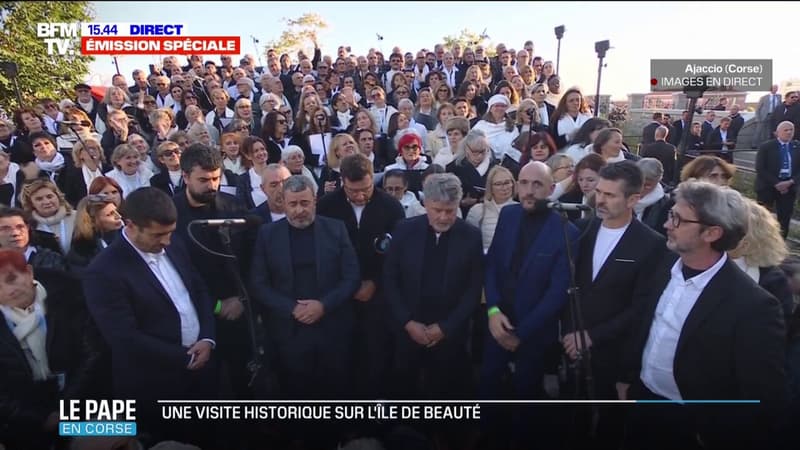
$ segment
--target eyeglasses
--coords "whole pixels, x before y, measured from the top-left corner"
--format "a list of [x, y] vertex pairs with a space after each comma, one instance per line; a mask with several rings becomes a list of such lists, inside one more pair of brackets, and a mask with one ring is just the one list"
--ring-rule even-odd
[[673, 228], [679, 228], [682, 223], [694, 223], [702, 225], [711, 226], [711, 225], [701, 221], [691, 220], [683, 218], [678, 213], [673, 210], [668, 210], [668, 216], [669, 220], [671, 220]]
[[553, 171], [566, 170], [574, 170], [575, 165], [567, 165], [569, 166], [564, 166], [558, 167]]
[[412, 151], [416, 151], [420, 150], [420, 146], [416, 144], [409, 144], [402, 147], [402, 150], [407, 151], [405, 150]]
[[166, 157], [170, 158], [176, 155], [180, 156], [181, 152], [180, 150], [166, 150], [168, 151], [164, 151], [161, 155], [162, 157]]
[[502, 181], [497, 181], [492, 183], [492, 186], [495, 187], [504, 187], [513, 185], [513, 180], [506, 180]]
[[111, 203], [112, 201], [111, 197], [109, 195], [100, 193], [101, 194], [95, 194], [87, 195], [87, 201], [90, 203], [95, 203], [93, 204], [102, 203]]
[[486, 154], [488, 150], [486, 149], [473, 149], [469, 147], [467, 147], [467, 150], [472, 154], [478, 156], [476, 155], [481, 155]]
[[151, 101], [149, 100], [144, 102], [145, 105], [155, 105], [156, 103], [155, 101]]

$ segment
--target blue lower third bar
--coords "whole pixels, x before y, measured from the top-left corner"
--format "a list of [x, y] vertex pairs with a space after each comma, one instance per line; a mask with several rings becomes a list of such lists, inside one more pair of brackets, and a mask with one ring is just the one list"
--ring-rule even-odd
[[136, 422], [59, 422], [59, 436], [136, 436], [137, 430]]
[[636, 400], [636, 403], [645, 404], [760, 404], [760, 400]]

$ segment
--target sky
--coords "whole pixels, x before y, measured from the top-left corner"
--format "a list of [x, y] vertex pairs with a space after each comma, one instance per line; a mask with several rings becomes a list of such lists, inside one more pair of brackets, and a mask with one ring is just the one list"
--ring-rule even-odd
[[[240, 35], [243, 53], [257, 53], [251, 35], [260, 41], [258, 49], [264, 64], [263, 50], [267, 42], [278, 37], [284, 28], [281, 18], [296, 18], [307, 12], [317, 12], [330, 26], [318, 34], [323, 53], [334, 56], [339, 45], [350, 45], [354, 54], [363, 55], [372, 47], [382, 50], [387, 57], [393, 46], [400, 46], [404, 52], [433, 47], [446, 35], [457, 35], [464, 27], [479, 33], [485, 28], [489, 44], [505, 43], [507, 47], [519, 50], [527, 39], [534, 41], [536, 54], [555, 62], [557, 45], [553, 27], [563, 25], [567, 28], [561, 43], [561, 86], [579, 86], [586, 94], [595, 94], [599, 62], [593, 46], [596, 41], [610, 40], [611, 48], [605, 56], [601, 79], [601, 94], [610, 94], [613, 100], [626, 100], [628, 93], [649, 92], [650, 59], [771, 59], [773, 63], [773, 83], [800, 76], [800, 66], [796, 58], [796, 28], [786, 25], [782, 17], [800, 17], [800, 3], [760, 2], [756, 3], [668, 2], [649, 3], [597, 2], [381, 2], [368, 3], [342, 2], [158, 2], [94, 2], [97, 22], [167, 23], [164, 18], [186, 24], [186, 35]], [[156, 56], [125, 56], [118, 59], [120, 71], [130, 81], [131, 71], [158, 61]], [[92, 73], [108, 84], [115, 70], [111, 56], [99, 56], [91, 66]], [[755, 101], [762, 93], [751, 93], [747, 101]], [[385, 39], [379, 43], [375, 33], [381, 34]]]

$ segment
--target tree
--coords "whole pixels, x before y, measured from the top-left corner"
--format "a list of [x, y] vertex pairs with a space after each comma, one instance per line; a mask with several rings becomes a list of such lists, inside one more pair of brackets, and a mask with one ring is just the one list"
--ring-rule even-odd
[[306, 13], [296, 19], [282, 18], [281, 21], [285, 23], [287, 28], [283, 31], [278, 39], [270, 41], [266, 46], [266, 50], [274, 49], [277, 54], [292, 53], [307, 47], [310, 41], [316, 48], [317, 44], [317, 32], [328, 27], [328, 25], [320, 15], [315, 13]]
[[[89, 1], [57, 2], [0, 1], [0, 61], [12, 61], [18, 63], [18, 81], [24, 104], [29, 105], [38, 98], [60, 98], [65, 96], [75, 83], [83, 81], [89, 70], [89, 65], [94, 57], [78, 55], [52, 56], [47, 55], [47, 46], [41, 38], [37, 37], [37, 23], [46, 23], [61, 22], [67, 23], [82, 22], [90, 22], [96, 17]], [[18, 107], [13, 83], [4, 73], [0, 73], [0, 104], [9, 111]], [[75, 49], [80, 48], [77, 41], [72, 44]]]
[[473, 47], [479, 44], [484, 45], [484, 43], [489, 37], [485, 32], [479, 33], [465, 28], [460, 31], [458, 35], [448, 35], [443, 37], [444, 46], [449, 49], [452, 49], [455, 44], [460, 44], [461, 48], [469, 47]]

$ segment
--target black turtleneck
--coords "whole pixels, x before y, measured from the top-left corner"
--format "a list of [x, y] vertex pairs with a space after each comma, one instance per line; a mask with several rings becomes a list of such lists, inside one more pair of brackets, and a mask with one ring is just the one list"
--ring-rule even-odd
[[517, 282], [521, 271], [533, 245], [541, 231], [549, 215], [549, 210], [543, 209], [529, 212], [525, 211], [520, 220], [519, 232], [515, 248], [512, 254], [510, 269], [511, 269], [511, 279], [515, 282], [503, 284], [501, 296], [500, 309], [513, 321], [514, 310], [513, 306], [515, 297]]
[[289, 238], [291, 253], [291, 260], [293, 272], [293, 290], [296, 298], [305, 299], [320, 299], [317, 283], [316, 258], [314, 235], [314, 224], [302, 229], [293, 226], [289, 223]]

